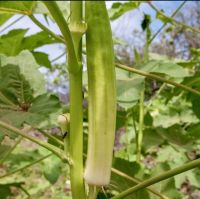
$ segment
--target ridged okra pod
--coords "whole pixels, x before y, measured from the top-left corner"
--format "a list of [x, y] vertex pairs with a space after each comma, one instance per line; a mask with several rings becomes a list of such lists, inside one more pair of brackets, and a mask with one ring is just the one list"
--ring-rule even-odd
[[88, 148], [86, 165], [84, 177], [86, 182], [91, 185], [103, 186], [109, 184], [111, 172], [113, 149], [115, 133], [116, 113], [116, 84], [114, 60], [114, 53], [111, 28], [108, 15], [104, 1], [86, 1], [85, 10], [86, 17], [85, 18], [88, 28], [86, 34], [87, 65], [88, 77], [88, 90], [89, 112], [89, 129]]

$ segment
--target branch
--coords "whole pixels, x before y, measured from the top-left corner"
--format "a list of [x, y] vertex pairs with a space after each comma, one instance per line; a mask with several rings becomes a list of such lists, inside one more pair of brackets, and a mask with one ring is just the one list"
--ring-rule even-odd
[[[165, 22], [160, 28], [152, 37], [148, 42], [150, 44], [161, 31], [167, 24], [167, 22]], [[182, 2], [179, 7], [175, 10], [171, 16], [172, 19], [176, 14], [177, 14], [187, 1], [186, 0]]]
[[72, 164], [71, 160], [67, 157], [66, 157], [62, 151], [55, 147], [51, 145], [50, 144], [40, 140], [34, 137], [29, 135], [14, 127], [0, 120], [0, 127], [4, 128], [13, 132], [14, 133], [19, 135], [39, 145], [47, 149], [56, 155], [60, 158], [65, 162], [69, 162], [69, 164]]
[[61, 36], [57, 35], [45, 26], [39, 21], [37, 19], [34, 15], [29, 15], [29, 18], [41, 29], [46, 32], [58, 41], [62, 43], [65, 43], [65, 41]]
[[[120, 171], [114, 168], [111, 168], [111, 171], [116, 174], [133, 182], [137, 184], [141, 183], [141, 180], [134, 178], [128, 175], [127, 174]], [[163, 195], [154, 189], [150, 187], [146, 187], [147, 190], [152, 193], [158, 196], [162, 199], [169, 199], [169, 198]]]
[[122, 192], [118, 195], [111, 198], [112, 199], [121, 199], [137, 191], [159, 182], [167, 179], [171, 177], [175, 176], [179, 174], [195, 168], [196, 167], [200, 166], [200, 159], [197, 159], [183, 165], [174, 169], [167, 171], [163, 173], [158, 176], [153, 177], [149, 179], [145, 180], [137, 185]]
[[182, 22], [180, 22], [170, 17], [165, 15], [164, 13], [159, 10], [151, 3], [148, 4], [157, 12], [162, 15], [162, 16], [170, 21], [174, 22], [176, 24], [191, 30], [192, 31], [198, 33], [200, 33], [200, 30], [197, 29], [189, 25]]
[[200, 96], [200, 91], [197, 90], [182, 84], [177, 83], [171, 80], [169, 80], [167, 79], [154, 74], [149, 73], [138, 69], [136, 69], [132, 67], [126, 66], [122, 64], [116, 63], [116, 66], [119, 68], [135, 73], [146, 77], [150, 79], [154, 79], [158, 81], [164, 82], [168, 84], [172, 85], [176, 87], [178, 87], [186, 91], [190, 92], [199, 96]]
[[72, 36], [67, 23], [63, 15], [56, 2], [54, 1], [43, 1], [43, 2], [46, 6], [51, 14], [53, 18], [57, 24], [60, 30], [61, 31], [68, 49], [68, 56], [69, 62], [68, 60], [69, 65], [68, 66], [69, 72], [74, 73], [78, 72], [81, 68], [81, 67], [78, 62], [78, 59], [76, 54], [74, 45], [73, 41]]
[[36, 164], [41, 161], [42, 161], [47, 158], [51, 156], [53, 154], [51, 153], [39, 159], [34, 161], [29, 164], [26, 165], [22, 167], [17, 169], [5, 174], [5, 175], [0, 176], [0, 179], [14, 174], [18, 172], [25, 170], [23, 169], [27, 169], [27, 168], [32, 166]]

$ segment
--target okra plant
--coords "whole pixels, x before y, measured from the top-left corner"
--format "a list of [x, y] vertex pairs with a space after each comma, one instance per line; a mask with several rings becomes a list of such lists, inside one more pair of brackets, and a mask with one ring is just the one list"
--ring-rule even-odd
[[[131, 10], [138, 8], [142, 2], [113, 2], [111, 9], [107, 10], [105, 1], [72, 1], [68, 2], [56, 1], [0, 1], [0, 26], [17, 13], [21, 15], [11, 24], [16, 23], [25, 16], [40, 28], [41, 32], [26, 37], [27, 29], [12, 30], [0, 37], [0, 143], [0, 152], [0, 165], [3, 169], [0, 179], [0, 198], [4, 199], [14, 194], [11, 188], [20, 189], [23, 193], [15, 198], [46, 198], [49, 186], [44, 187], [37, 191], [31, 189], [27, 190], [24, 185], [29, 186], [27, 181], [15, 181], [4, 180], [36, 164], [44, 167], [44, 176], [50, 182], [51, 192], [55, 194], [54, 198], [97, 199], [109, 198], [113, 199], [132, 198], [148, 199], [159, 198], [184, 198], [178, 191], [187, 180], [191, 181], [200, 177], [197, 169], [184, 177], [182, 173], [200, 166], [200, 159], [198, 159], [199, 141], [197, 133], [200, 125], [200, 112], [195, 108], [200, 102], [200, 89], [197, 84], [199, 71], [198, 62], [194, 58], [191, 62], [161, 58], [154, 58], [149, 51], [152, 42], [156, 36], [169, 23], [194, 32], [199, 33], [198, 29], [178, 21], [173, 18], [186, 3], [182, 1], [170, 18], [156, 8], [152, 2], [147, 1], [146, 4], [156, 11], [159, 19], [163, 20], [163, 26], [152, 36], [150, 16], [145, 15], [141, 25], [146, 35], [143, 57], [136, 49], [134, 50], [135, 66], [126, 66], [114, 50], [114, 44], [122, 44], [114, 38], [111, 28], [111, 22]], [[49, 67], [49, 71], [55, 70], [56, 65], [51, 64], [46, 53], [37, 51], [37, 48], [47, 44], [56, 44], [61, 44], [66, 50], [66, 60], [64, 74], [68, 76], [69, 86], [69, 107], [59, 101], [56, 95], [45, 92], [43, 76], [38, 72], [38, 66]], [[19, 152], [24, 145], [24, 138], [40, 146], [32, 153], [43, 156], [39, 158], [33, 155], [30, 164], [15, 168], [15, 162], [24, 161], [13, 157], [21, 157]], [[60, 34], [56, 34], [40, 21], [37, 17], [38, 12], [44, 16], [47, 21], [53, 21], [58, 27]], [[58, 180], [70, 186], [64, 188], [60, 197], [55, 184]], [[158, 86], [158, 91], [154, 94], [150, 93], [152, 81]], [[195, 152], [196, 157], [191, 160], [188, 152]], [[149, 155], [154, 161], [154, 169], [148, 161]], [[170, 119], [176, 116], [180, 120], [178, 124]], [[200, 181], [196, 180], [193, 185], [200, 188]], [[7, 137], [16, 141], [8, 145]], [[170, 154], [174, 154], [172, 161], [170, 161]], [[89, 105], [83, 106], [86, 99]], [[181, 180], [176, 176], [181, 173]], [[56, 129], [57, 135], [51, 132]], [[190, 64], [196, 64], [192, 68]], [[199, 54], [197, 49], [195, 55]]]

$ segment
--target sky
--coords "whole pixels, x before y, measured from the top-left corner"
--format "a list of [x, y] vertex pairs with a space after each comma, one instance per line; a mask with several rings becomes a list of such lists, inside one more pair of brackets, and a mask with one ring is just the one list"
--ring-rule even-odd
[[[155, 11], [146, 3], [142, 3], [139, 8], [126, 13], [118, 19], [112, 22], [111, 24], [114, 35], [127, 41], [131, 41], [131, 37], [133, 37], [133, 33], [132, 35], [133, 30], [141, 30], [141, 26], [140, 25], [143, 18], [143, 13], [145, 13], [151, 15], [153, 23], [152, 21], [151, 28], [153, 32], [160, 28], [163, 24], [159, 20], [155, 19]], [[4, 25], [0, 27], [0, 35], [5, 34], [11, 30], [11, 29], [24, 28], [29, 28], [29, 29], [26, 35], [29, 35], [34, 34], [40, 31], [41, 31], [29, 18], [25, 16], [24, 18], [19, 21], [9, 28], [3, 31], [2, 30], [15, 20], [21, 16], [17, 15], [8, 20]], [[181, 1], [153, 1], [154, 5], [158, 8], [164, 10], [167, 15], [171, 15], [174, 10], [183, 2]], [[50, 47], [48, 46], [44, 46], [36, 50], [39, 51], [43, 51], [49, 54], [51, 60], [58, 56], [63, 52], [63, 48], [62, 45], [53, 44], [50, 49]], [[49, 20], [49, 27], [45, 20], [41, 15], [36, 15], [36, 16], [43, 24], [49, 28], [54, 32], [58, 34], [60, 33], [59, 28], [55, 25], [57, 24], [53, 23]], [[107, 8], [111, 7], [113, 2], [112, 1], [108, 1], [106, 2]], [[63, 57], [59, 62], [65, 60], [62, 60], [66, 58]]]
[[[146, 3], [141, 3], [138, 9], [133, 10], [126, 13], [116, 20], [111, 22], [112, 31], [115, 36], [124, 40], [128, 42], [132, 42], [135, 36], [133, 33], [134, 30], [141, 30], [141, 23], [143, 19], [144, 13], [150, 15], [152, 19], [151, 28], [152, 31], [155, 32], [162, 26], [162, 22], [156, 19], [156, 14], [154, 10]], [[11, 30], [20, 28], [21, 29], [29, 29], [26, 34], [26, 36], [34, 34], [42, 30], [36, 25], [26, 16], [25, 16], [20, 20], [16, 23], [8, 28], [5, 27], [9, 26], [13, 21], [22, 16], [16, 15], [10, 19], [4, 24], [0, 28], [0, 35], [5, 34]], [[60, 44], [53, 44], [49, 45], [43, 46], [37, 49], [37, 51], [45, 52], [45, 53], [49, 54], [49, 59], [52, 60], [64, 52], [63, 51], [64, 45]], [[163, 9], [167, 15], [171, 15], [182, 2], [183, 1], [153, 1], [153, 4], [159, 9]], [[50, 29], [57, 34], [61, 34], [60, 33], [58, 26], [50, 20], [48, 20], [49, 24], [48, 24], [41, 14], [35, 16], [42, 24], [46, 26]], [[53, 82], [54, 78], [58, 75], [56, 71], [50, 75], [49, 75], [47, 68], [41, 67], [40, 71], [48, 76], [48, 82], [52, 82]], [[68, 89], [68, 84], [58, 88], [60, 93], [65, 93]], [[64, 63], [67, 57], [63, 56], [63, 57], [54, 63]], [[106, 1], [106, 5], [108, 9], [112, 6], [113, 1]], [[51, 83], [49, 84], [51, 87]]]

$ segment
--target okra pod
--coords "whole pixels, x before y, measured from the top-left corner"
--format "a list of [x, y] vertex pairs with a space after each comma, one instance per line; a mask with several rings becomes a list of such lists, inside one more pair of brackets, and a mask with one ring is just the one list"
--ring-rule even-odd
[[86, 42], [87, 60], [88, 82], [89, 120], [89, 129], [88, 148], [86, 166], [84, 176], [86, 182], [91, 185], [103, 186], [109, 184], [110, 180], [112, 161], [115, 132], [116, 114], [116, 84], [114, 60], [114, 53], [111, 29], [108, 14], [106, 8], [105, 2], [101, 1], [86, 1], [85, 10], [86, 17], [85, 18], [88, 28], [86, 32]]

